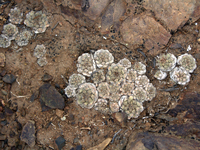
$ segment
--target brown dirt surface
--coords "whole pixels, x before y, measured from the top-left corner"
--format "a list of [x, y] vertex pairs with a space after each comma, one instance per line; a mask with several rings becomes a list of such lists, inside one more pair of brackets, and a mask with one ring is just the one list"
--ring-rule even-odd
[[[11, 46], [4, 48], [0, 47], [0, 149], [4, 149], [8, 150], [12, 149], [38, 149], [42, 150], [47, 149], [59, 149], [57, 143], [55, 142], [58, 137], [63, 137], [65, 140], [63, 149], [68, 150], [82, 148], [83, 150], [95, 147], [102, 147], [98, 149], [110, 150], [153, 149], [161, 150], [162, 148], [171, 149], [177, 146], [177, 149], [200, 149], [200, 120], [199, 116], [200, 94], [200, 17], [200, 2], [196, 0], [173, 0], [169, 2], [154, 0], [104, 0], [100, 1], [96, 0], [2, 0], [0, 3], [0, 33], [3, 29], [3, 25], [9, 23], [9, 11], [15, 7], [19, 8], [23, 14], [23, 20], [30, 11], [42, 11], [48, 18], [49, 26], [44, 33], [34, 34], [27, 45], [22, 47], [18, 46], [15, 41], [11, 41]], [[124, 58], [130, 59], [132, 65], [136, 62], [140, 61], [147, 66], [147, 70], [146, 74], [157, 90], [157, 96], [151, 101], [147, 101], [143, 103], [143, 107], [145, 108], [137, 119], [128, 120], [126, 115], [104, 114], [92, 109], [83, 108], [77, 105], [75, 98], [68, 98], [64, 93], [64, 89], [68, 84], [68, 79], [73, 73], [77, 73], [77, 58], [84, 53], [92, 53], [99, 49], [107, 49], [115, 58], [115, 63]], [[191, 75], [189, 84], [183, 86], [175, 84], [168, 75], [166, 79], [160, 81], [154, 78], [154, 74], [158, 69], [155, 63], [156, 56], [166, 52], [172, 53], [177, 57], [185, 53], [191, 54], [197, 60], [197, 67]], [[54, 96], [55, 89], [58, 97], [64, 100], [64, 108], [56, 107], [47, 108], [47, 106], [41, 104], [39, 88], [46, 83], [51, 85], [52, 89], [49, 97]], [[46, 48], [46, 52], [45, 56], [48, 63], [42, 67], [38, 65], [37, 59], [34, 55], [34, 48], [40, 44], [44, 44]], [[34, 126], [34, 136], [27, 136], [23, 135], [23, 140], [19, 139], [28, 122], [34, 122], [30, 127]], [[8, 74], [12, 74], [17, 80], [11, 84], [3, 82], [3, 77]], [[43, 77], [46, 73], [52, 77], [48, 81], [44, 81]], [[24, 22], [16, 26], [20, 29], [25, 29]], [[31, 137], [36, 141], [31, 141], [31, 145], [27, 140]], [[166, 145], [168, 140], [172, 147]], [[189, 45], [191, 50], [187, 51]], [[152, 140], [148, 144], [148, 139]]]

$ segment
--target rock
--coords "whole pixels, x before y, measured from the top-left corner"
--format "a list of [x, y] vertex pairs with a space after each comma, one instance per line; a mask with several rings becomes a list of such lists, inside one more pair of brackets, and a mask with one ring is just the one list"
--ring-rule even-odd
[[2, 77], [6, 75], [6, 70], [4, 70], [0, 73], [0, 77], [1, 75]]
[[0, 121], [6, 120], [5, 119], [5, 113], [1, 112], [0, 113]]
[[197, 40], [198, 44], [200, 44], [200, 37], [198, 37]]
[[14, 113], [10, 108], [6, 107], [5, 108], [5, 114], [8, 116], [10, 116]]
[[16, 81], [16, 77], [12, 74], [7, 74], [3, 77], [3, 81], [6, 83], [11, 84], [15, 82]]
[[189, 119], [191, 119], [195, 121], [200, 121], [200, 104], [199, 106], [200, 100], [200, 94], [196, 93], [187, 92], [179, 102], [177, 106], [174, 108], [169, 110], [168, 113], [170, 115], [173, 117], [175, 117], [180, 114], [182, 113], [186, 114], [182, 117]]
[[0, 79], [0, 87], [1, 89], [4, 85], [2, 79], [1, 81], [1, 76]]
[[126, 147], [126, 150], [155, 150], [153, 149], [160, 150], [174, 149], [179, 150], [190, 150], [190, 149], [194, 150], [198, 150], [200, 147], [199, 143], [193, 140], [189, 141], [171, 136], [165, 136], [160, 134], [156, 134], [145, 132], [140, 133], [135, 132], [129, 137], [129, 141]]
[[127, 122], [128, 117], [126, 113], [122, 112], [118, 112], [114, 114], [114, 118], [120, 123], [122, 127], [125, 127]]
[[77, 145], [79, 146], [76, 146], [75, 150], [82, 150], [82, 145]]
[[78, 143], [79, 141], [79, 137], [78, 139], [77, 137], [73, 139], [73, 143]]
[[186, 123], [176, 124], [174, 124], [167, 126], [165, 130], [163, 131], [169, 133], [170, 133], [177, 136], [182, 137], [190, 137], [192, 136], [197, 138], [195, 139], [200, 139], [200, 125], [199, 123], [187, 121]]
[[3, 122], [2, 120], [0, 124], [3, 126], [4, 126], [8, 123], [7, 122], [5, 119]]
[[35, 122], [31, 120], [29, 120], [25, 125], [22, 130], [22, 132], [20, 138], [20, 139], [26, 143], [31, 147], [34, 147], [35, 143]]
[[82, 150], [82, 145], [79, 145], [74, 148], [69, 149], [71, 150]]
[[102, 1], [94, 0], [83, 0], [85, 3], [81, 6], [83, 11], [85, 11], [84, 15], [85, 13], [85, 17], [86, 15], [89, 19], [93, 20], [96, 20], [100, 15], [102, 12], [106, 7], [109, 3], [109, 0], [100, 0]]
[[43, 77], [42, 76], [42, 81], [45, 82], [51, 81], [53, 78], [52, 76], [46, 73], [45, 73]]
[[65, 105], [64, 100], [64, 99], [58, 91], [52, 86], [50, 85], [52, 84], [46, 83], [39, 88], [40, 96], [40, 101], [42, 109], [42, 111], [46, 111], [50, 109], [54, 109], [58, 108], [59, 109], [63, 109]]
[[5, 55], [2, 53], [0, 53], [0, 67], [4, 67], [5, 65]]
[[198, 0], [196, 0], [195, 8], [192, 15], [191, 16], [190, 20], [192, 23], [196, 21], [200, 18], [200, 1]]
[[30, 98], [30, 102], [32, 102], [36, 99], [37, 99], [39, 95], [39, 91], [37, 91], [33, 93]]
[[118, 28], [120, 24], [120, 17], [124, 14], [125, 10], [125, 3], [121, 0], [115, 0], [117, 1], [113, 1], [108, 7], [106, 11], [102, 17], [101, 30], [102, 33], [108, 33], [110, 31], [110, 27], [112, 26], [117, 29], [118, 29]]
[[57, 109], [56, 110], [56, 115], [61, 118], [63, 117], [63, 115], [64, 111]]
[[107, 138], [107, 139], [103, 141], [103, 142], [98, 145], [88, 149], [89, 150], [104, 150], [110, 142], [111, 142], [112, 138]]
[[161, 52], [161, 48], [163, 48], [168, 42], [171, 36], [171, 35], [164, 27], [159, 24], [161, 23], [156, 22], [155, 19], [147, 14], [142, 14], [139, 16], [135, 16], [127, 18], [122, 24], [122, 25], [120, 29], [124, 42], [125, 41], [134, 45], [139, 45], [143, 44], [146, 48], [150, 50], [149, 53], [154, 56], [155, 56]]
[[2, 89], [1, 91], [3, 95], [7, 95], [7, 92], [6, 91]]
[[61, 136], [59, 137], [55, 140], [55, 142], [57, 145], [59, 150], [61, 150], [65, 145], [65, 139]]
[[171, 30], [177, 30], [178, 27], [182, 27], [188, 20], [193, 13], [194, 9], [195, 11], [195, 6], [196, 0], [173, 0], [169, 1], [161, 0], [145, 0], [144, 3], [143, 2], [145, 8], [150, 10], [154, 12], [155, 13], [155, 17], [161, 21], [161, 22], [163, 21], [166, 26]]

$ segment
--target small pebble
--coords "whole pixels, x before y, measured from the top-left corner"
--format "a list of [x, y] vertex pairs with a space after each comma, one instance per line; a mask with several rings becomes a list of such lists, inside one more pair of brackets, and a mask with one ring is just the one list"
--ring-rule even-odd
[[198, 37], [197, 40], [198, 44], [200, 44], [200, 37]]
[[45, 82], [51, 81], [53, 78], [52, 76], [46, 73], [45, 73], [42, 78], [42, 81]]
[[61, 118], [63, 117], [63, 115], [64, 111], [57, 109], [56, 110], [56, 115]]
[[0, 81], [0, 88], [2, 88], [4, 86], [2, 81]]
[[40, 97], [40, 101], [42, 109], [42, 111], [47, 111], [48, 109], [46, 108], [53, 109], [57, 109], [55, 108], [62, 109], [63, 109], [65, 105], [65, 101], [61, 94], [50, 84], [48, 83], [46, 83], [39, 88]]
[[73, 143], [78, 143], [79, 139], [78, 138], [74, 138]]
[[2, 77], [6, 75], [6, 70], [4, 70], [0, 73], [0, 77], [1, 75]]
[[55, 86], [55, 88], [59, 89], [60, 87], [60, 85], [56, 83]]
[[2, 121], [1, 120], [1, 125], [4, 126], [8, 123], [7, 122], [6, 120]]
[[82, 150], [82, 145], [77, 145], [79, 146], [76, 146], [75, 150]]
[[25, 117], [26, 113], [25, 109], [23, 107], [21, 110], [21, 116], [24, 117]]
[[11, 84], [15, 82], [16, 81], [16, 77], [12, 74], [7, 74], [3, 77], [3, 81], [6, 83]]
[[122, 112], [118, 112], [114, 114], [115, 119], [120, 123], [121, 123], [121, 126], [124, 127], [126, 126], [126, 124], [128, 117], [126, 113]]
[[57, 145], [59, 150], [60, 150], [65, 146], [65, 142], [66, 140], [61, 136], [59, 137], [55, 140], [55, 142]]
[[30, 102], [32, 102], [36, 99], [37, 99], [39, 95], [39, 91], [35, 91], [37, 92], [34, 92], [30, 98]]
[[65, 121], [66, 119], [65, 115], [64, 117], [61, 118], [61, 121]]
[[0, 121], [6, 120], [5, 119], [5, 113], [1, 112], [0, 113]]
[[14, 113], [10, 108], [6, 107], [5, 108], [5, 114], [8, 116], [10, 116]]
[[7, 92], [5, 90], [1, 90], [1, 91], [3, 95], [7, 95]]

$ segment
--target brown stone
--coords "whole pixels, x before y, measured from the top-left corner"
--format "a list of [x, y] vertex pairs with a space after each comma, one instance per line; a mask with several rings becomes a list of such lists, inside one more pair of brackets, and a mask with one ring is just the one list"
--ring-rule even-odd
[[127, 121], [128, 117], [126, 113], [122, 112], [118, 112], [114, 114], [114, 118], [119, 122], [122, 127], [125, 127], [127, 125]]
[[178, 104], [175, 108], [169, 110], [168, 114], [174, 117], [178, 116], [178, 115], [183, 113], [186, 114], [182, 117], [189, 119], [195, 120], [196, 121], [200, 121], [200, 95], [197, 93], [193, 93], [187, 92], [183, 97], [183, 99], [180, 99], [179, 103]]
[[86, 11], [85, 14], [88, 18], [92, 20], [96, 20], [97, 18], [98, 17], [99, 17], [102, 12], [106, 7], [109, 3], [109, 0], [88, 0], [89, 2], [89, 8], [86, 10], [84, 11]]
[[128, 18], [124, 21], [120, 30], [122, 34], [123, 38], [123, 40], [131, 44], [135, 45], [139, 45], [144, 44], [145, 47], [150, 50], [150, 54], [155, 55], [156, 55], [160, 52], [159, 50], [165, 46], [168, 42], [171, 36], [171, 35], [164, 27], [159, 24], [161, 23], [156, 22], [155, 19], [150, 16], [146, 14], [142, 14], [144, 15], [130, 17]]
[[155, 13], [155, 17], [165, 24], [170, 30], [177, 30], [178, 27], [184, 25], [188, 20], [192, 14], [195, 9], [195, 6], [196, 0], [172, 0], [168, 1], [164, 0], [145, 0], [144, 3], [144, 7], [149, 10], [153, 11]]
[[58, 108], [59, 109], [63, 109], [65, 105], [65, 103], [64, 99], [60, 93], [52, 86], [50, 86], [52, 85], [47, 83], [43, 85], [39, 88], [40, 96], [40, 101], [42, 109], [42, 111], [46, 111], [50, 109], [54, 109]]
[[200, 146], [198, 142], [190, 140], [181, 139], [173, 136], [165, 136], [161, 134], [155, 134], [147, 132], [138, 133], [136, 132], [131, 135], [129, 139], [129, 143], [127, 145], [126, 150], [164, 150], [172, 149], [181, 150], [199, 150]]
[[196, 0], [195, 8], [192, 15], [191, 16], [191, 22], [194, 22], [200, 18], [200, 1], [198, 0]]
[[56, 115], [61, 118], [63, 117], [63, 115], [64, 111], [57, 109], [56, 110]]
[[29, 120], [25, 125], [22, 130], [21, 137], [20, 135], [20, 139], [26, 143], [31, 147], [33, 147], [35, 144], [35, 122], [31, 120]]
[[110, 31], [110, 27], [112, 26], [117, 29], [120, 24], [120, 16], [121, 18], [125, 11], [125, 2], [124, 4], [123, 0], [115, 0], [117, 1], [113, 1], [108, 7], [106, 11], [102, 17], [101, 30], [102, 33], [108, 33]]

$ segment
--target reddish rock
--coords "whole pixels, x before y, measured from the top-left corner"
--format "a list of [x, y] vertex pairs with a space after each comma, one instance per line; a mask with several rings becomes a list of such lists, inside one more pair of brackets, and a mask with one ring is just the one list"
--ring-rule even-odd
[[155, 134], [147, 132], [143, 132], [141, 133], [134, 133], [130, 136], [129, 141], [129, 142], [126, 147], [126, 150], [154, 150], [152, 149], [161, 150], [170, 150], [174, 149], [179, 150], [199, 150], [200, 146], [200, 144], [197, 142], [193, 140], [188, 140], [182, 139], [172, 136], [166, 136], [159, 134]]
[[[88, 0], [88, 4], [84, 4], [89, 6], [87, 7], [88, 8], [84, 10], [86, 11], [85, 14], [88, 18], [92, 20], [96, 20], [97, 18], [98, 17], [99, 17], [102, 12], [106, 7], [109, 3], [109, 0]], [[84, 7], [83, 5], [82, 3], [82, 7]]]
[[120, 30], [122, 34], [124, 41], [134, 45], [139, 45], [144, 44], [145, 47], [150, 50], [150, 54], [155, 55], [156, 55], [160, 52], [159, 50], [165, 46], [168, 42], [171, 36], [171, 35], [164, 27], [159, 24], [161, 23], [156, 22], [155, 19], [150, 16], [146, 14], [142, 14], [144, 15], [135, 16], [127, 18], [123, 23], [121, 28]]
[[124, 4], [123, 0], [115, 0], [117, 1], [113, 1], [108, 7], [106, 11], [102, 17], [101, 31], [102, 33], [106, 33], [110, 31], [110, 27], [113, 26], [116, 28], [120, 25], [120, 17], [124, 14], [125, 10], [125, 2]]
[[144, 3], [143, 2], [145, 8], [154, 12], [155, 13], [155, 17], [165, 24], [170, 30], [177, 30], [178, 27], [184, 25], [188, 20], [193, 13], [195, 9], [196, 0], [172, 0], [168, 1], [164, 0], [145, 0]]
[[196, 93], [189, 93], [189, 92], [184, 95], [183, 99], [181, 99], [176, 107], [170, 110], [169, 110], [168, 114], [174, 117], [175, 117], [179, 114], [184, 113], [184, 118], [191, 119], [196, 121], [200, 121], [200, 104], [199, 106], [200, 100], [200, 94]]
[[200, 139], [200, 125], [199, 123], [191, 122], [185, 122], [187, 123], [180, 124], [176, 124], [167, 126], [165, 130], [163, 131], [167, 131], [165, 132], [170, 133], [177, 136], [182, 137], [189, 137], [193, 136], [197, 138], [198, 139]]
[[191, 22], [194, 22], [200, 18], [200, 1], [198, 0], [196, 0], [195, 8], [193, 14], [191, 16]]

